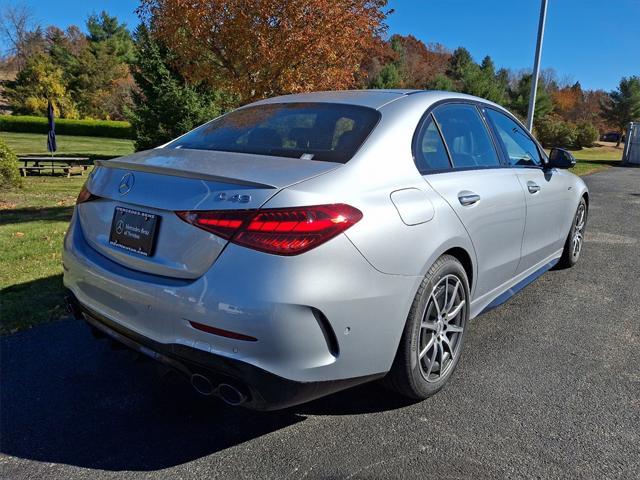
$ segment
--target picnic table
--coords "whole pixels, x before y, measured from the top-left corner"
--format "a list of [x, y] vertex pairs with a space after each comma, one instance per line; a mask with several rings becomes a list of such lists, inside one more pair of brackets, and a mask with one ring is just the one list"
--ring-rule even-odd
[[59, 170], [65, 173], [68, 178], [73, 174], [78, 174], [82, 175], [91, 163], [88, 157], [72, 157], [38, 156], [22, 156], [17, 160], [24, 164], [18, 167], [22, 176], [26, 176], [30, 173], [35, 173], [39, 174], [50, 169], [52, 174]]

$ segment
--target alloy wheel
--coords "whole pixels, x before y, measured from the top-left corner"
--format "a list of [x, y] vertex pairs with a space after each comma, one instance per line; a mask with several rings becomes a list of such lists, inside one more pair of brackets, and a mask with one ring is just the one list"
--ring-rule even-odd
[[460, 347], [465, 324], [466, 312], [466, 305], [465, 290], [460, 278], [453, 274], [448, 274], [438, 281], [430, 293], [422, 318], [419, 335], [418, 362], [423, 376], [427, 382], [436, 382], [446, 375], [454, 364], [454, 360]]
[[572, 241], [572, 247], [571, 251], [574, 258], [578, 257], [581, 251], [583, 243], [584, 237], [584, 232], [586, 220], [586, 207], [584, 203], [580, 203], [577, 210], [574, 222], [574, 231]]

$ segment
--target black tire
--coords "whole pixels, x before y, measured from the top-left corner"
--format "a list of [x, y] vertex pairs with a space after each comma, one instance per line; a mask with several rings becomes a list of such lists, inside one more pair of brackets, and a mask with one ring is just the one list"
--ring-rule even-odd
[[[412, 399], [421, 400], [437, 393], [446, 383], [456, 368], [462, 349], [464, 336], [469, 316], [469, 286], [466, 273], [460, 262], [453, 256], [443, 255], [431, 267], [422, 282], [411, 307], [394, 362], [385, 383], [401, 394]], [[425, 351], [431, 343], [433, 339], [432, 347]], [[444, 342], [443, 335], [449, 340]], [[453, 315], [460, 305], [459, 311]], [[449, 310], [449, 315], [444, 314]]]
[[562, 255], [557, 265], [559, 269], [570, 268], [577, 263], [583, 250], [584, 238], [588, 213], [588, 207], [584, 196], [580, 201], [572, 220], [571, 228], [567, 237]]

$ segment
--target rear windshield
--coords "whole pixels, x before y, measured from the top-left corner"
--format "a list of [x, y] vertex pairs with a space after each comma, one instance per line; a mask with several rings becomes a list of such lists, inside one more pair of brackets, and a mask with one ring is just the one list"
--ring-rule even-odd
[[280, 156], [303, 159], [346, 163], [363, 143], [380, 118], [379, 112], [373, 109], [356, 105], [325, 103], [281, 103], [261, 105], [239, 109], [210, 122], [190, 132], [169, 144], [166, 148], [176, 148], [223, 151]]

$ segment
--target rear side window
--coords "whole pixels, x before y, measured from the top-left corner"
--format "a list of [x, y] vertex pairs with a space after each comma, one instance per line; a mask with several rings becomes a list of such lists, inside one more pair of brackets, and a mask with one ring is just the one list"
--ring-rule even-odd
[[277, 156], [344, 163], [352, 157], [376, 125], [380, 117], [379, 112], [373, 109], [356, 105], [323, 103], [283, 103], [259, 105], [236, 110], [196, 129], [169, 144], [167, 148], [176, 148], [223, 151]]
[[485, 109], [486, 114], [492, 123], [503, 145], [508, 157], [510, 165], [515, 166], [538, 166], [542, 165], [540, 154], [535, 143], [522, 127], [505, 115], [492, 109]]
[[430, 115], [422, 127], [418, 137], [415, 161], [419, 171], [423, 172], [431, 170], [438, 170], [447, 169], [451, 167], [446, 149], [436, 125]]
[[434, 116], [439, 125], [450, 153], [453, 164], [455, 168], [476, 167], [486, 167], [501, 166], [492, 141], [482, 119], [474, 106], [463, 104], [452, 104], [439, 107], [434, 111]]

